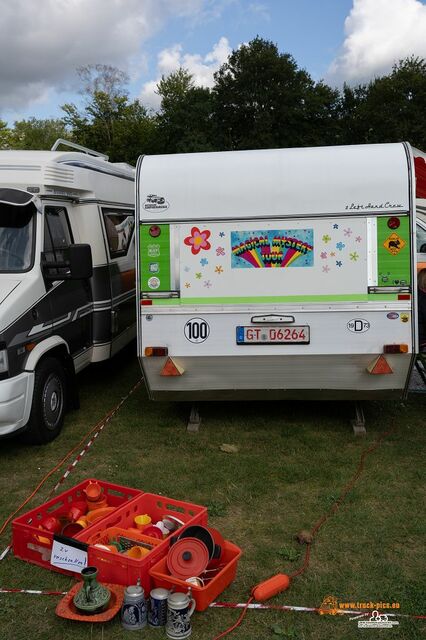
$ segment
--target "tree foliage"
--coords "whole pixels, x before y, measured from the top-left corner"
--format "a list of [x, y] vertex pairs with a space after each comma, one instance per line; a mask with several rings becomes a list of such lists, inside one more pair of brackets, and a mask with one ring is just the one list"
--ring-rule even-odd
[[169, 153], [207, 151], [216, 150], [212, 138], [212, 97], [209, 89], [195, 86], [191, 74], [186, 70], [181, 68], [167, 77], [163, 76], [158, 85], [158, 93], [161, 98], [161, 108], [157, 118], [159, 134], [159, 143], [161, 151]]
[[196, 86], [194, 79], [188, 70], [181, 68], [160, 80], [157, 90], [162, 102], [158, 113], [150, 112], [138, 99], [130, 101], [127, 89], [129, 78], [123, 71], [108, 65], [86, 65], [77, 70], [81, 86], [80, 93], [84, 98], [82, 106], [67, 104], [63, 106], [64, 118], [40, 120], [33, 118], [16, 122], [12, 128], [0, 120], [0, 148], [49, 149], [59, 136], [108, 154], [112, 161], [126, 161], [134, 164], [140, 154], [192, 152], [218, 150], [371, 143], [407, 140], [415, 146], [426, 150], [426, 128], [424, 115], [426, 106], [426, 60], [410, 57], [397, 63], [389, 74], [353, 87], [345, 84], [341, 90], [333, 89], [323, 81], [315, 82], [306, 70], [299, 68], [292, 55], [280, 52], [273, 42], [257, 37], [233, 51], [215, 75], [213, 88]]
[[116, 68], [103, 65], [89, 65], [78, 70], [80, 78], [83, 83], [82, 91], [87, 98], [85, 106], [80, 111], [75, 104], [66, 104], [61, 107], [65, 114], [63, 121], [70, 131], [75, 142], [107, 154], [111, 161], [126, 161], [134, 165], [140, 153], [152, 153], [155, 149], [155, 138], [156, 124], [153, 118], [149, 116], [145, 107], [137, 99], [130, 103], [124, 86], [128, 81], [128, 76]]
[[280, 53], [274, 43], [257, 37], [249, 43], [232, 52], [228, 60], [215, 75], [215, 86], [213, 90], [215, 98], [214, 117], [219, 144], [224, 148], [233, 149], [240, 149], [302, 146], [316, 143], [329, 135], [328, 127], [332, 122], [333, 114], [337, 106], [338, 93], [322, 83], [316, 85], [305, 70], [299, 69], [294, 59], [288, 54]]
[[367, 85], [360, 85], [354, 88], [344, 87], [342, 102], [342, 124], [347, 126], [342, 128], [345, 134], [345, 143], [369, 143], [392, 142], [406, 140], [421, 148], [426, 150], [426, 129], [425, 118], [426, 96], [426, 61], [415, 57], [410, 57], [395, 64], [390, 75], [375, 79]]
[[11, 148], [18, 149], [50, 150], [55, 141], [59, 138], [68, 138], [69, 136], [64, 123], [61, 119], [41, 119], [32, 118], [15, 122], [13, 130], [11, 132]]

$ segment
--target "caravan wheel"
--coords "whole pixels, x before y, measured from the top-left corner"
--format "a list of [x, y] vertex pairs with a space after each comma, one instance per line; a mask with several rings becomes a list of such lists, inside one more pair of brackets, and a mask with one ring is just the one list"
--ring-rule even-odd
[[35, 444], [41, 444], [49, 442], [56, 438], [62, 429], [66, 407], [66, 375], [63, 367], [60, 361], [55, 358], [48, 357], [41, 362], [36, 368], [32, 406], [28, 426], [27, 434], [29, 441]]

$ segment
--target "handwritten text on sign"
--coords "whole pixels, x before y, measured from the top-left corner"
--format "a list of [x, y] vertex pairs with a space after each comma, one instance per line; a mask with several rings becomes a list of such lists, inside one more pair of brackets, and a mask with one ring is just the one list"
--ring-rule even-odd
[[66, 544], [55, 539], [54, 539], [52, 547], [51, 564], [59, 568], [66, 569], [79, 573], [88, 565], [88, 555], [87, 551], [72, 545], [73, 544]]

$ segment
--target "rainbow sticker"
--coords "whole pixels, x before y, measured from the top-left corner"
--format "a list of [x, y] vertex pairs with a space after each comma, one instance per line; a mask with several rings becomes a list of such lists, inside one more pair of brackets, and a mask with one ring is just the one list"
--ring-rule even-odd
[[303, 229], [291, 230], [243, 231], [231, 231], [232, 259], [231, 268], [281, 268], [297, 266], [304, 267], [313, 266], [313, 229]]

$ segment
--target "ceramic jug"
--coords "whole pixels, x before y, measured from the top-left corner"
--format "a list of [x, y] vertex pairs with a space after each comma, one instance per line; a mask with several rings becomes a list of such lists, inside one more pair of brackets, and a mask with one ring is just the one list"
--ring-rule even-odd
[[125, 589], [123, 602], [121, 610], [121, 622], [123, 627], [127, 630], [138, 630], [145, 627], [147, 623], [147, 611], [144, 590], [140, 583], [139, 579], [137, 584], [129, 586]]
[[167, 601], [167, 612], [166, 635], [172, 640], [181, 640], [190, 636], [191, 632], [191, 617], [194, 611], [196, 604], [194, 599], [190, 597], [190, 592], [184, 593], [177, 592], [169, 594]]

